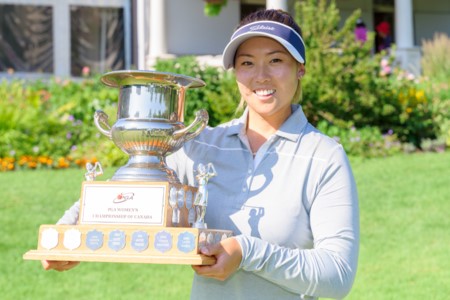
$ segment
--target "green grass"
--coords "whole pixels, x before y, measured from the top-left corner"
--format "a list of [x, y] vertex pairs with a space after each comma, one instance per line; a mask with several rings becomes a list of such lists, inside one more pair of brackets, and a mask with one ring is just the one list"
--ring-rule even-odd
[[450, 152], [442, 154], [420, 154], [371, 160], [354, 163], [354, 169], [360, 197], [361, 235], [360, 263], [354, 288], [348, 299], [447, 299], [450, 292], [450, 220], [449, 216], [450, 206]]
[[[447, 299], [450, 292], [450, 223], [449, 219], [450, 203], [450, 152], [442, 154], [420, 154], [363, 160], [351, 160], [359, 190], [361, 217], [361, 247], [358, 273], [354, 287], [348, 299]], [[38, 261], [24, 261], [21, 256], [30, 249], [36, 249], [39, 224], [53, 224], [79, 196], [84, 170], [71, 169], [58, 171], [19, 171], [0, 174], [0, 190], [2, 194], [0, 205], [0, 299], [188, 299], [193, 272], [189, 266], [98, 263], [84, 263], [69, 272], [43, 271]], [[107, 170], [107, 174], [97, 180], [106, 180], [114, 170]]]

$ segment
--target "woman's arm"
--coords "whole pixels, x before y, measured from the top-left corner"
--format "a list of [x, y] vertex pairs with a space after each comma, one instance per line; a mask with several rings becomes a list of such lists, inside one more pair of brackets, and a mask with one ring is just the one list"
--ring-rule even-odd
[[357, 191], [349, 163], [341, 147], [337, 147], [329, 161], [321, 172], [321, 177], [317, 179], [315, 196], [312, 203], [309, 218], [314, 241], [313, 249], [294, 249], [272, 244], [259, 238], [242, 235], [223, 241], [218, 245], [212, 246], [201, 250], [204, 254], [216, 256], [218, 262], [213, 266], [193, 267], [199, 275], [224, 280], [239, 268], [257, 275], [291, 292], [313, 296], [338, 298], [343, 297], [349, 293], [355, 277], [357, 265], [359, 242], [359, 219]]
[[310, 209], [310, 224], [314, 242], [313, 249], [291, 249], [272, 244], [257, 238], [246, 236], [238, 236], [237, 238], [243, 250], [242, 269], [253, 272], [262, 277], [291, 291], [314, 296], [339, 298], [348, 294], [352, 286], [356, 273], [359, 248], [359, 214], [357, 190], [349, 162], [342, 148], [337, 146], [322, 172], [316, 186], [316, 193]]

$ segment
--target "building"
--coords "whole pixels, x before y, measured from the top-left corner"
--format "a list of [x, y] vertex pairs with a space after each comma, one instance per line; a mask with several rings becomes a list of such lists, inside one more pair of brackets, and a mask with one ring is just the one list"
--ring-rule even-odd
[[[265, 7], [280, 8], [293, 12], [294, 0], [229, 0], [217, 17], [209, 17], [204, 14], [203, 8], [206, 0], [0, 0], [0, 76], [80, 76], [88, 68], [96, 72], [121, 69], [149, 69], [155, 58], [185, 55], [195, 55], [211, 64], [218, 64], [221, 53], [234, 28], [242, 16], [250, 11]], [[350, 15], [357, 8], [362, 9], [362, 18], [370, 31], [383, 20], [389, 22], [393, 41], [397, 46], [397, 57], [402, 67], [416, 73], [420, 71], [420, 45], [424, 39], [432, 39], [435, 32], [443, 32], [450, 36], [450, 1], [432, 0], [335, 0], [343, 19]]]

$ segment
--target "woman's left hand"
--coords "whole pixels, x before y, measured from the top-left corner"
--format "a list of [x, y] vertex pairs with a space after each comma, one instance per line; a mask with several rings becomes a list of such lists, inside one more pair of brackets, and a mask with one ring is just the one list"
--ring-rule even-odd
[[227, 238], [219, 243], [212, 245], [205, 246], [200, 249], [201, 253], [208, 256], [214, 256], [216, 259], [216, 263], [212, 265], [193, 265], [192, 267], [197, 274], [201, 276], [212, 278], [223, 281], [227, 279], [231, 275], [239, 268], [242, 258], [242, 250], [239, 244], [235, 238]]

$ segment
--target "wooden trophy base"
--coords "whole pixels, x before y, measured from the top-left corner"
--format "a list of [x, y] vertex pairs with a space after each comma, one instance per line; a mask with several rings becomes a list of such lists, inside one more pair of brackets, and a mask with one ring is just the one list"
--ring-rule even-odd
[[206, 229], [189, 228], [134, 226], [100, 225], [41, 225], [39, 235], [38, 250], [31, 250], [24, 254], [23, 259], [28, 260], [84, 261], [93, 262], [136, 263], [167, 264], [210, 265], [215, 263], [215, 258], [199, 254], [199, 249], [202, 245], [215, 243], [232, 235], [231, 231]]
[[232, 232], [227, 230], [206, 229], [190, 228], [196, 218], [196, 211], [193, 201], [197, 188], [184, 185], [165, 182], [83, 182], [80, 203], [80, 213], [77, 225], [40, 225], [38, 249], [28, 251], [23, 258], [27, 260], [86, 261], [107, 262], [173, 264], [207, 265], [215, 263], [215, 258], [201, 255], [199, 250], [203, 245], [219, 243], [222, 239], [232, 236]]

